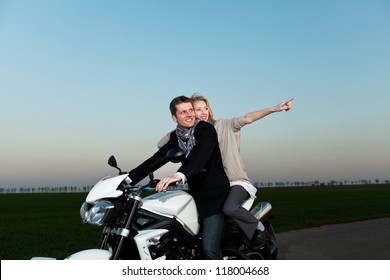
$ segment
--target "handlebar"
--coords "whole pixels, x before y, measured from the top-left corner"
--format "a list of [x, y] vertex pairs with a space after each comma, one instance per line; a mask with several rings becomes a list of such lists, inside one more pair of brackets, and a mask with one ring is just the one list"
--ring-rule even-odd
[[189, 190], [189, 187], [187, 183], [179, 183], [177, 184], [169, 185], [167, 189], [165, 190], [167, 191], [184, 190], [186, 191]]
[[[160, 180], [156, 179], [154, 179], [150, 181], [147, 184], [140, 186], [135, 187], [137, 188], [143, 192], [151, 191], [155, 191], [155, 189], [157, 185]], [[189, 187], [187, 183], [172, 183], [171, 182], [165, 191], [171, 191], [182, 190], [186, 191], [189, 190]]]

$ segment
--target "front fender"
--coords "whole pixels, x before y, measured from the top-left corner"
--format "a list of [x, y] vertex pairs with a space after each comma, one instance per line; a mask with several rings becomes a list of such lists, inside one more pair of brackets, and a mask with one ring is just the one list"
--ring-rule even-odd
[[109, 260], [112, 254], [109, 251], [101, 249], [88, 249], [86, 250], [80, 251], [69, 256], [64, 259], [66, 260]]

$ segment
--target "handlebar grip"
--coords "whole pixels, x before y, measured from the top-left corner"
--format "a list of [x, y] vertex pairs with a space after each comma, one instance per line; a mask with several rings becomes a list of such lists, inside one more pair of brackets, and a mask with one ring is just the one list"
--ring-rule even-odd
[[[182, 190], [186, 191], [189, 190], [189, 187], [187, 183], [171, 183], [167, 188], [165, 191], [169, 191]], [[156, 189], [157, 183], [161, 180], [155, 179], [153, 180], [152, 180], [147, 184], [143, 186], [139, 187], [143, 190], [141, 191], [152, 191]]]
[[181, 190], [189, 190], [189, 187], [187, 183], [179, 183], [177, 184], [173, 183], [168, 186], [166, 190], [168, 191]]

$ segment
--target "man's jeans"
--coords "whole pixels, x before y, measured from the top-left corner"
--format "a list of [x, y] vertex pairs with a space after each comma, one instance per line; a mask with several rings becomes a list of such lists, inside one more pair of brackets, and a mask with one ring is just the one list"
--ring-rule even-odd
[[221, 247], [221, 244], [220, 244], [225, 222], [224, 216], [222, 213], [217, 215], [210, 216], [203, 219], [203, 248], [205, 259], [214, 260], [222, 260], [223, 258]]

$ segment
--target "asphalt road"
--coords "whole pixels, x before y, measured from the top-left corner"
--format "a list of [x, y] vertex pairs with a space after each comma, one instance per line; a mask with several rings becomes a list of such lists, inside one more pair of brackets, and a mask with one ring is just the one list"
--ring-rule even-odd
[[285, 232], [277, 234], [279, 248], [278, 259], [285, 260], [390, 260], [390, 217], [350, 223], [330, 225], [313, 228]]

